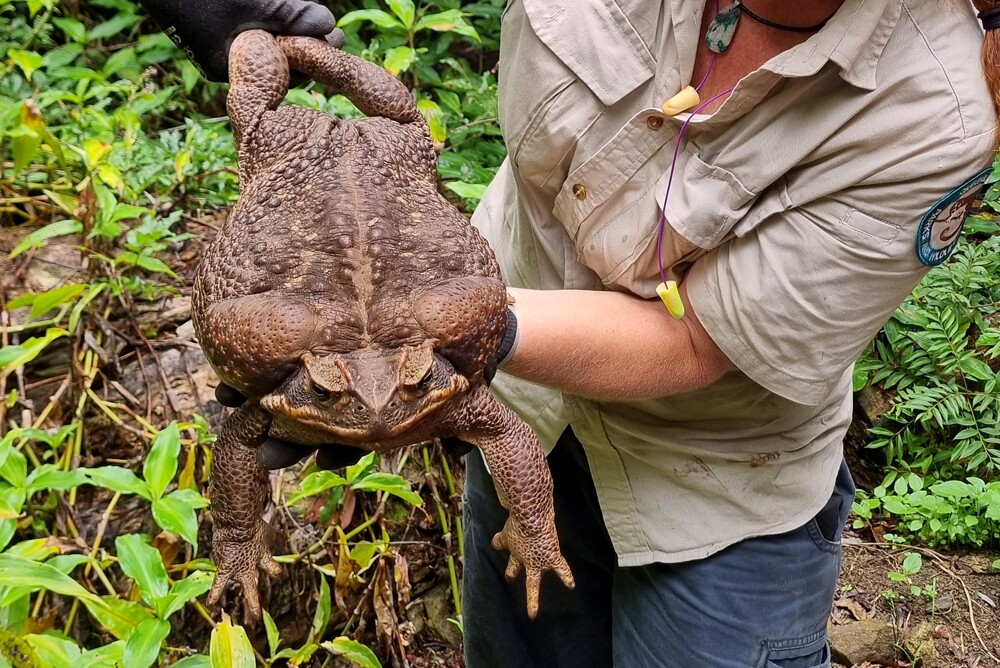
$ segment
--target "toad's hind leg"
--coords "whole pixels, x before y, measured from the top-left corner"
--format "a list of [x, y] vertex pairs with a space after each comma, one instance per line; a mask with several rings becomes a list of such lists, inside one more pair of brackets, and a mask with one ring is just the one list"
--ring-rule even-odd
[[268, 499], [268, 472], [257, 463], [256, 454], [268, 431], [271, 418], [254, 403], [247, 403], [226, 418], [213, 447], [210, 487], [213, 519], [213, 556], [217, 566], [215, 580], [208, 597], [209, 606], [217, 604], [230, 581], [241, 585], [245, 599], [245, 616], [249, 622], [255, 622], [262, 616], [258, 590], [258, 568], [274, 578], [282, 576], [282, 567], [273, 560], [269, 546], [271, 531], [262, 518]]
[[541, 575], [546, 571], [553, 570], [567, 587], [574, 588], [574, 580], [569, 566], [561, 553], [556, 530], [552, 480], [542, 448], [532, 430], [512, 411], [495, 400], [485, 387], [480, 387], [467, 401], [459, 419], [466, 425], [456, 430], [459, 438], [477, 446], [482, 452], [493, 479], [501, 505], [510, 513], [504, 529], [493, 537], [493, 548], [510, 550], [510, 557], [506, 571], [507, 578], [513, 580], [523, 567], [526, 575], [527, 609], [529, 617], [534, 618], [538, 612]]
[[324, 41], [306, 37], [282, 36], [277, 38], [291, 68], [314, 78], [347, 97], [366, 115], [386, 118], [401, 124], [402, 141], [396, 145], [395, 159], [408, 165], [429, 183], [436, 184], [436, 157], [426, 123], [417, 108], [410, 91], [384, 68], [335, 48]]

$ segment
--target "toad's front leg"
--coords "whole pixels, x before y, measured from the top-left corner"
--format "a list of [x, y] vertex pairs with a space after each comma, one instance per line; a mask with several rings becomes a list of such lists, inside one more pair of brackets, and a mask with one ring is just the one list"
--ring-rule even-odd
[[258, 592], [258, 567], [274, 578], [282, 576], [282, 567], [273, 560], [270, 548], [270, 529], [262, 518], [269, 496], [268, 472], [257, 463], [256, 454], [268, 431], [271, 417], [254, 402], [247, 402], [228, 417], [222, 426], [213, 449], [210, 488], [214, 524], [213, 537], [213, 554], [217, 567], [215, 579], [208, 597], [209, 606], [217, 603], [229, 582], [238, 582], [242, 587], [245, 599], [245, 616], [248, 623], [254, 623], [262, 616]]
[[570, 569], [560, 550], [555, 524], [552, 480], [543, 451], [533, 431], [512, 411], [493, 398], [485, 387], [480, 387], [469, 398], [461, 415], [466, 424], [458, 430], [458, 437], [477, 446], [482, 452], [493, 479], [501, 505], [510, 513], [502, 531], [493, 536], [493, 548], [510, 550], [510, 557], [506, 571], [507, 578], [512, 581], [523, 567], [526, 573], [527, 609], [529, 617], [534, 618], [538, 612], [541, 575], [548, 570], [555, 571], [567, 587], [574, 588], [574, 580]]

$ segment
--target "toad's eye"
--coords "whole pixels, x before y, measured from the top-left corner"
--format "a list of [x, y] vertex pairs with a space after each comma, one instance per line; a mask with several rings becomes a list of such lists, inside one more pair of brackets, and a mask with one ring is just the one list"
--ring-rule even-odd
[[433, 379], [433, 374], [432, 369], [428, 369], [424, 375], [418, 382], [416, 386], [417, 389], [423, 391], [428, 389]]
[[332, 393], [314, 383], [310, 383], [310, 389], [313, 395], [319, 403], [326, 404], [330, 403], [334, 397]]

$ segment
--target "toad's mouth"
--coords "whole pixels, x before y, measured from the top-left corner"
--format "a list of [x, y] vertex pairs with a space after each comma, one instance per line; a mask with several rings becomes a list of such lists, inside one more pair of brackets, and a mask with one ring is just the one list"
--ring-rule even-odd
[[468, 379], [455, 375], [447, 386], [434, 390], [423, 396], [417, 405], [410, 403], [410, 411], [396, 419], [388, 419], [384, 407], [367, 411], [367, 420], [350, 411], [324, 410], [314, 405], [292, 405], [285, 395], [276, 393], [263, 397], [260, 401], [261, 407], [269, 413], [282, 420], [289, 431], [294, 433], [294, 440], [310, 446], [334, 442], [372, 449], [396, 447], [434, 438], [435, 414], [449, 404], [453, 404], [469, 389]]

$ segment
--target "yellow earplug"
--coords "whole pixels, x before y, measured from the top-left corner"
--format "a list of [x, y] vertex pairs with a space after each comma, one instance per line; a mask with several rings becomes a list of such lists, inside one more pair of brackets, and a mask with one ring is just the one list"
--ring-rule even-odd
[[692, 86], [688, 85], [675, 95], [667, 100], [662, 106], [662, 112], [666, 115], [673, 116], [699, 105], [701, 101], [698, 93]]
[[680, 293], [679, 289], [675, 281], [668, 281], [665, 283], [661, 282], [656, 288], [657, 293], [663, 302], [671, 316], [677, 319], [683, 318], [685, 313], [685, 308]]

